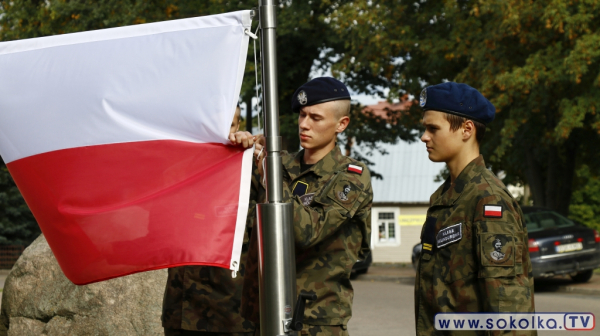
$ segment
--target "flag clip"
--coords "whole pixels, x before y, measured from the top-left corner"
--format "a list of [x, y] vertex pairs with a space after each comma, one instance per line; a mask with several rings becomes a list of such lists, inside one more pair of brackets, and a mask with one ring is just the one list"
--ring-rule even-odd
[[255, 40], [258, 39], [258, 36], [250, 31], [249, 29], [245, 29], [244, 32], [245, 34], [249, 36], [253, 39]]

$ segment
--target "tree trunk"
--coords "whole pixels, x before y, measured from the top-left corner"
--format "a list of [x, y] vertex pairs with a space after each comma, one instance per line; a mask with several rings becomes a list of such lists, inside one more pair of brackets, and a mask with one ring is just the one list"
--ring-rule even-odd
[[[552, 145], [548, 147], [546, 166], [544, 167], [537, 161], [531, 148], [526, 150], [526, 173], [527, 181], [530, 187], [533, 200], [535, 206], [544, 207], [555, 211], [565, 216], [568, 216], [575, 171], [575, 163], [577, 155], [577, 141], [571, 137], [560, 147]], [[546, 172], [544, 184], [543, 172], [544, 168]]]
[[559, 189], [560, 179], [561, 178], [563, 165], [559, 157], [558, 149], [555, 145], [550, 145], [548, 152], [547, 171], [546, 178], [545, 203], [545, 207], [555, 210], [557, 209], [557, 202]]
[[576, 134], [572, 134], [570, 138], [566, 142], [564, 147], [563, 166], [561, 182], [559, 191], [556, 196], [556, 211], [568, 217], [570, 202], [573, 190], [572, 190], [575, 171], [575, 162], [577, 155], [577, 141], [573, 138]]
[[526, 172], [527, 181], [530, 187], [531, 194], [534, 206], [545, 206], [545, 195], [543, 182], [542, 175], [542, 171], [541, 166], [534, 156], [533, 148], [530, 147], [526, 149]]

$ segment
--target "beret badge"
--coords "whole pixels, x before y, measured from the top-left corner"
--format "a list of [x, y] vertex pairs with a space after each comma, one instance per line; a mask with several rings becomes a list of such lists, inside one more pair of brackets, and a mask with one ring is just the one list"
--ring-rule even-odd
[[300, 91], [297, 96], [297, 98], [299, 102], [301, 105], [305, 105], [308, 101], [308, 98], [306, 93], [304, 92], [306, 91]]
[[420, 96], [420, 106], [423, 107], [426, 105], [427, 97], [427, 88], [424, 88], [421, 93]]

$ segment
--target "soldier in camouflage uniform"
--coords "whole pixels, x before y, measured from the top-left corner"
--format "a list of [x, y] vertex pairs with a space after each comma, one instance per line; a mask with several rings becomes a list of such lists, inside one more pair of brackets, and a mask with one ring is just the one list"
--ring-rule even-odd
[[516, 335], [535, 335], [537, 331], [437, 331], [434, 325], [434, 314], [442, 312], [534, 312], [534, 299], [532, 269], [528, 251], [528, 236], [521, 209], [503, 184], [486, 166], [483, 158], [479, 153], [479, 145], [485, 131], [485, 124], [492, 121], [495, 113], [494, 106], [476, 90], [464, 84], [450, 82], [424, 88], [420, 103], [424, 110], [423, 121], [426, 130], [421, 139], [426, 144], [430, 159], [435, 162], [446, 162], [451, 175], [430, 198], [430, 206], [421, 236], [423, 247], [419, 262], [415, 288], [415, 314], [417, 335], [496, 335], [506, 333]]
[[[372, 191], [369, 172], [365, 165], [342, 154], [336, 143], [337, 134], [342, 133], [349, 123], [350, 96], [344, 84], [332, 78], [317, 78], [301, 86], [293, 96], [292, 110], [299, 112], [299, 127], [301, 144], [304, 149], [296, 154], [282, 154], [284, 202], [292, 202], [294, 206], [294, 230], [296, 259], [297, 291], [316, 293], [317, 301], [308, 302], [304, 315], [304, 328], [300, 335], [325, 336], [348, 336], [347, 325], [352, 313], [353, 289], [349, 279], [353, 265], [358, 259], [365, 258], [369, 250]], [[258, 238], [254, 235], [251, 240], [242, 300], [242, 314], [255, 322], [259, 323], [258, 286]], [[258, 182], [263, 178], [255, 174], [253, 188], [263, 188]]]
[[[240, 310], [243, 280], [250, 232], [253, 222], [249, 220], [245, 234], [239, 271], [236, 278], [232, 278], [232, 271], [223, 268], [204, 266], [186, 266], [169, 269], [167, 282], [164, 296], [162, 322], [166, 336], [199, 336], [203, 335], [218, 336], [253, 336], [255, 328], [254, 324], [240, 315]], [[240, 109], [238, 105], [231, 127], [231, 133], [237, 132], [239, 128]], [[249, 219], [254, 216], [256, 202], [251, 201], [249, 209]], [[251, 199], [257, 199], [259, 195], [251, 195]]]

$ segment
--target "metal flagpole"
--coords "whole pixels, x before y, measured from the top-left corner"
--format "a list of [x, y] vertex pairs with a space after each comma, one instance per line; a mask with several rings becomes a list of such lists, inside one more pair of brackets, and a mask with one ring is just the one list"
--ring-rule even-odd
[[266, 145], [266, 181], [267, 203], [257, 204], [259, 256], [260, 322], [261, 336], [297, 335], [297, 332], [290, 329], [293, 308], [296, 295], [296, 274], [292, 216], [293, 207], [291, 203], [283, 203], [283, 189], [281, 151], [282, 142], [279, 133], [279, 119], [277, 65], [276, 32], [276, 8], [274, 0], [259, 0], [259, 10], [263, 104]]

